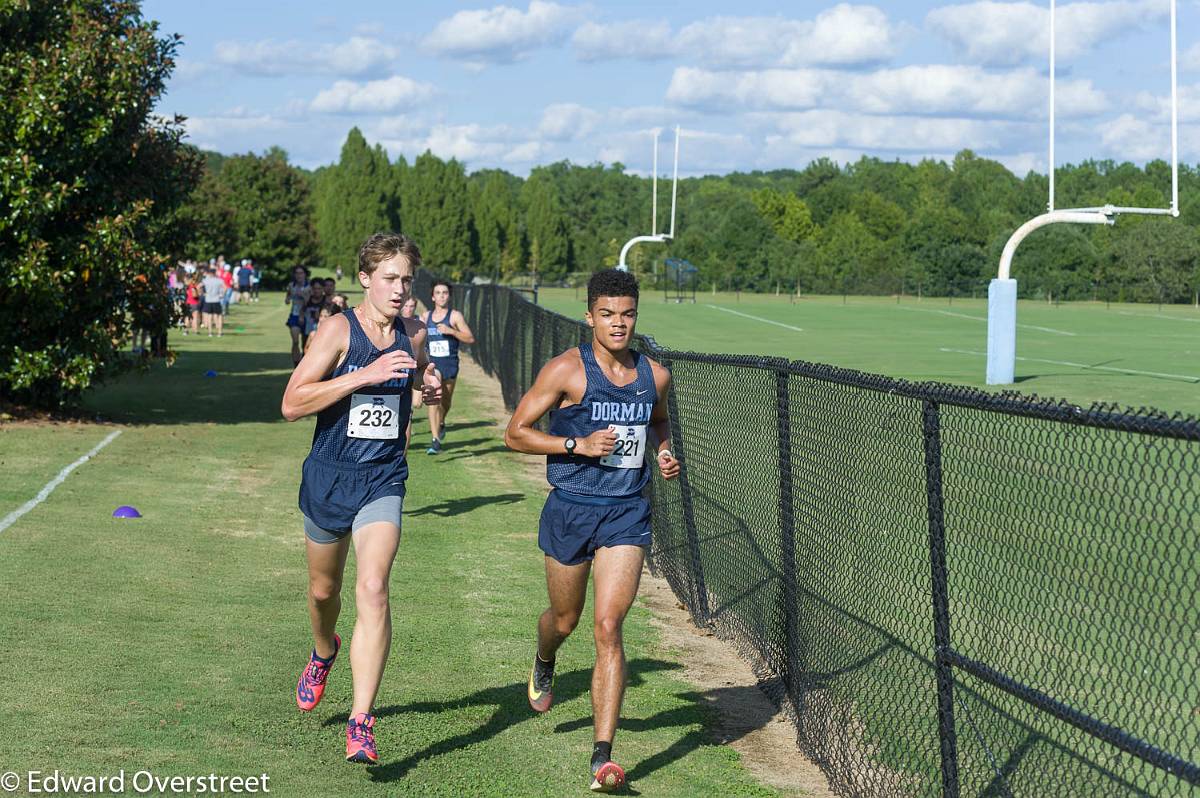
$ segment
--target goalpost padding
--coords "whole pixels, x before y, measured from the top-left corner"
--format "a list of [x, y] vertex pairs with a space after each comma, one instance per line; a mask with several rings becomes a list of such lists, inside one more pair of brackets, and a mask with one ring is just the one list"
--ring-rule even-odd
[[997, 279], [990, 281], [988, 293], [988, 328], [986, 381], [989, 385], [1010, 384], [1014, 381], [1015, 367], [1017, 294], [1017, 281], [1013, 279]]

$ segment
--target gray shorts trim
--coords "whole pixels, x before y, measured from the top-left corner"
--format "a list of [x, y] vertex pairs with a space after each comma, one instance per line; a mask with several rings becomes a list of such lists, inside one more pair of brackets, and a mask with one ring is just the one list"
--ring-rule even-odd
[[362, 527], [369, 524], [383, 522], [393, 523], [400, 529], [404, 496], [385, 496], [370, 502], [358, 511], [354, 518], [350, 529], [328, 530], [319, 526], [306, 516], [302, 517], [305, 535], [314, 542], [320, 544], [335, 543], [356, 532]]

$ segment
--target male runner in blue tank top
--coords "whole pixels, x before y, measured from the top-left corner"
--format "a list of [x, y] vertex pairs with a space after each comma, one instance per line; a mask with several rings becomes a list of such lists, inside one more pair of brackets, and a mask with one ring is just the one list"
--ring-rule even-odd
[[417, 319], [398, 319], [421, 257], [415, 243], [400, 234], [375, 234], [359, 250], [359, 276], [365, 299], [358, 307], [325, 319], [293, 374], [283, 396], [282, 413], [289, 421], [317, 413], [312, 449], [303, 466], [299, 503], [303, 513], [309, 576], [308, 605], [315, 646], [296, 687], [296, 702], [302, 711], [311, 711], [322, 698], [327, 677], [342, 642], [334, 630], [339, 615], [342, 577], [350, 545], [354, 547], [357, 564], [356, 597], [357, 616], [350, 647], [353, 699], [346, 735], [346, 760], [371, 764], [378, 762], [372, 711], [390, 648], [392, 628], [388, 589], [390, 572], [400, 539], [402, 506], [407, 474], [405, 431], [414, 387], [421, 388], [425, 402], [439, 401], [441, 379], [425, 354], [425, 328]]
[[442, 402], [428, 407], [432, 440], [426, 454], [438, 454], [441, 450], [441, 443], [444, 437], [446, 418], [450, 410], [459, 370], [459, 344], [473, 344], [475, 339], [461, 312], [450, 309], [451, 287], [448, 282], [437, 280], [432, 285], [432, 299], [435, 307], [424, 316], [427, 334], [427, 346], [431, 360], [437, 367], [443, 379]]
[[[574, 629], [584, 608], [589, 570], [595, 574], [594, 632], [596, 659], [591, 688], [594, 723], [594, 746], [591, 763], [593, 792], [613, 792], [624, 785], [625, 773], [610, 757], [626, 680], [621, 626], [637, 592], [646, 548], [651, 544], [650, 506], [640, 493], [650, 478], [650, 459], [655, 460], [663, 477], [670, 480], [679, 474], [679, 464], [669, 450], [670, 429], [665, 400], [672, 379], [665, 368], [630, 349], [637, 315], [638, 287], [634, 276], [612, 268], [595, 274], [588, 283], [587, 323], [593, 328], [592, 341], [550, 359], [518, 405], [505, 433], [506, 445], [520, 452], [547, 455], [547, 476], [553, 487], [540, 518], [539, 545], [543, 551], [550, 603], [539, 619], [536, 655], [528, 686], [529, 705], [538, 713], [549, 711], [556, 651]], [[545, 413], [550, 412], [549, 435], [534, 426]]]

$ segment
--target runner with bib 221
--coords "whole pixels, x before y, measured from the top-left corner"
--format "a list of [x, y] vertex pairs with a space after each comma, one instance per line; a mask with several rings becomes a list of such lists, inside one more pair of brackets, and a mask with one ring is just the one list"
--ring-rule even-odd
[[[670, 426], [665, 404], [672, 377], [664, 367], [630, 349], [637, 315], [638, 289], [636, 279], [627, 272], [611, 269], [594, 274], [589, 282], [587, 321], [593, 331], [592, 340], [550, 359], [518, 405], [506, 430], [505, 443], [516, 451], [547, 456], [547, 477], [553, 487], [542, 513], [539, 534], [551, 604], [538, 621], [537, 650], [527, 688], [530, 707], [540, 713], [550, 710], [556, 652], [574, 629], [584, 608], [589, 572], [594, 573], [594, 632], [596, 657], [591, 686], [594, 727], [591, 790], [613, 792], [625, 785], [625, 773], [612, 759], [612, 745], [626, 681], [622, 624], [637, 592], [645, 553], [651, 542], [650, 506], [641, 493], [650, 478], [651, 461], [656, 463], [664, 479], [676, 478], [681, 466], [669, 450]], [[534, 425], [550, 412], [549, 434], [539, 431]]]

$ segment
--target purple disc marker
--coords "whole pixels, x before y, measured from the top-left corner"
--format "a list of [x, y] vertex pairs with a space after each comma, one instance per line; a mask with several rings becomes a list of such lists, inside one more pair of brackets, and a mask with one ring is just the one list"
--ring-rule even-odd
[[139, 511], [135, 507], [124, 505], [117, 508], [112, 514], [114, 518], [138, 518], [142, 517]]

